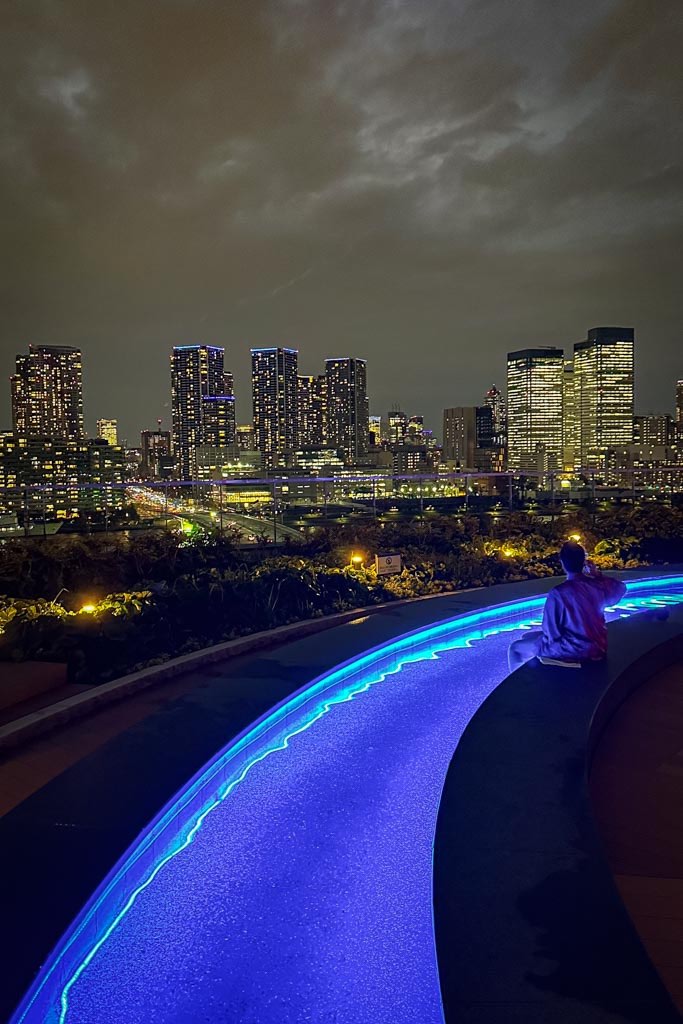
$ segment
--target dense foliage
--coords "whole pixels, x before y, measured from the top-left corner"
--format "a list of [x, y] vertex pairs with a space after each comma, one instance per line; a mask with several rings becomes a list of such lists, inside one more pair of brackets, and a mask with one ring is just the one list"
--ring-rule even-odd
[[[68, 662], [70, 678], [95, 683], [170, 657], [262, 629], [389, 600], [560, 573], [557, 549], [570, 533], [578, 534], [602, 568], [622, 568], [646, 563], [683, 560], [683, 511], [650, 504], [550, 520], [520, 512], [512, 515], [425, 516], [422, 521], [387, 523], [371, 520], [319, 529], [283, 554], [248, 565], [232, 538], [215, 536], [191, 541], [164, 532], [62, 537], [9, 541], [0, 546], [0, 629], [0, 658], [17, 660], [36, 659]], [[375, 552], [401, 552], [405, 568], [399, 576], [377, 578], [371, 562]], [[360, 567], [349, 564], [353, 552], [364, 556]]]

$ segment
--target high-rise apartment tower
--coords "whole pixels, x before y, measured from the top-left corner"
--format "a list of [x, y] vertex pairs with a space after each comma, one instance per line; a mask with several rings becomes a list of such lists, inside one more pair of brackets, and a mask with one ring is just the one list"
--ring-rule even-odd
[[325, 370], [327, 394], [327, 444], [338, 451], [345, 462], [352, 463], [366, 456], [369, 448], [369, 406], [367, 394], [367, 365], [365, 359], [347, 358], [333, 358], [325, 360]]
[[262, 454], [264, 466], [269, 469], [274, 468], [283, 459], [285, 452], [293, 451], [297, 444], [297, 397], [298, 375], [298, 350], [281, 347], [251, 349], [252, 369], [252, 394], [254, 427], [257, 449]]
[[24, 436], [40, 436], [72, 441], [81, 440], [84, 436], [83, 413], [82, 360], [80, 349], [69, 346], [36, 346], [30, 345], [28, 354], [16, 355], [16, 372], [11, 379], [13, 428], [16, 434]]

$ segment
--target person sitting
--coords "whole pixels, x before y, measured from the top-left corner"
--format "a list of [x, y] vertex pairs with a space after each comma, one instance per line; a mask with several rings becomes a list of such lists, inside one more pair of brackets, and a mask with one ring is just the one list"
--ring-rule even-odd
[[607, 632], [604, 614], [605, 607], [616, 603], [627, 593], [624, 582], [603, 575], [592, 562], [586, 560], [586, 551], [578, 542], [565, 542], [560, 551], [560, 561], [568, 578], [548, 593], [544, 609], [542, 628], [526, 632], [524, 636], [512, 642], [507, 654], [511, 672], [536, 656], [544, 663], [576, 668], [587, 662], [601, 660], [607, 653]]

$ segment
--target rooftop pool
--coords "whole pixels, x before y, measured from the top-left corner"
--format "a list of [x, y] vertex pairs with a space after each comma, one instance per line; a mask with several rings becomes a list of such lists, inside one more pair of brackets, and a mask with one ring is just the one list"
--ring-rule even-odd
[[[232, 741], [183, 788], [133, 844], [61, 939], [12, 1018], [12, 1024], [178, 1024], [237, 1020], [246, 1024], [362, 1024], [443, 1024], [432, 917], [432, 848], [440, 797], [451, 756], [472, 715], [507, 674], [507, 646], [514, 635], [539, 623], [545, 597], [534, 597], [468, 613], [411, 633], [342, 665], [333, 666]], [[683, 575], [630, 581], [625, 599], [607, 614], [612, 619], [683, 602]]]

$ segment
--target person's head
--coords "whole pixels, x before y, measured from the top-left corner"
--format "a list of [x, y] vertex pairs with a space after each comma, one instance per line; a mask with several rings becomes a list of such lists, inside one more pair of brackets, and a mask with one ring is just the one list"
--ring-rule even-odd
[[564, 570], [568, 574], [578, 574], [583, 571], [586, 559], [586, 553], [584, 547], [580, 544], [574, 541], [568, 541], [563, 544], [559, 554], [560, 560]]

